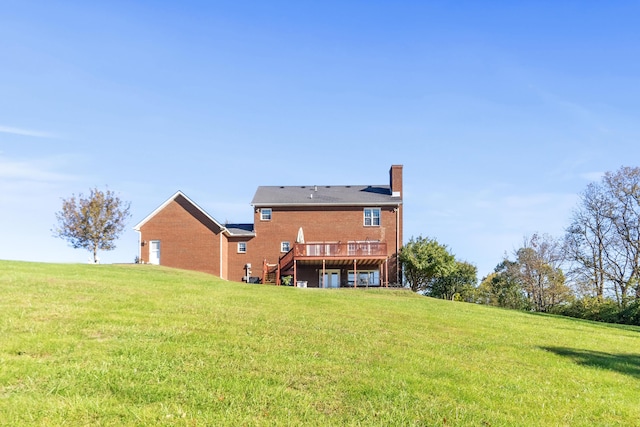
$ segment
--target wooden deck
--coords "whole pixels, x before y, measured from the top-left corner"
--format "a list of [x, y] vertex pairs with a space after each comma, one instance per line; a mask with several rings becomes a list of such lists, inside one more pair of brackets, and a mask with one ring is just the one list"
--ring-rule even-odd
[[361, 241], [344, 243], [338, 242], [325, 242], [295, 243], [289, 252], [279, 259], [280, 270], [287, 270], [292, 267], [294, 260], [304, 261], [339, 260], [351, 260], [355, 259], [363, 261], [366, 260], [384, 260], [388, 257], [387, 250], [387, 244], [383, 242], [374, 242]]

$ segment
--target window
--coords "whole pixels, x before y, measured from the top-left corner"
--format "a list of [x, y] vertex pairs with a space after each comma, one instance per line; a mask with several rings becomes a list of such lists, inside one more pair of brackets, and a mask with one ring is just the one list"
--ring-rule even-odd
[[380, 226], [380, 208], [365, 208], [364, 211], [364, 226]]
[[[357, 273], [358, 278], [357, 282], [357, 286], [380, 286], [380, 275], [378, 270], [358, 270]], [[354, 286], [354, 271], [350, 270], [348, 273], [348, 284], [350, 287]]]
[[270, 221], [272, 217], [272, 209], [270, 208], [263, 208], [260, 210], [261, 214], [261, 220], [264, 221]]
[[281, 252], [285, 253], [290, 251], [290, 242], [288, 241], [282, 241], [281, 244]]
[[238, 242], [237, 248], [237, 252], [240, 253], [246, 253], [247, 248], [246, 246], [246, 242]]

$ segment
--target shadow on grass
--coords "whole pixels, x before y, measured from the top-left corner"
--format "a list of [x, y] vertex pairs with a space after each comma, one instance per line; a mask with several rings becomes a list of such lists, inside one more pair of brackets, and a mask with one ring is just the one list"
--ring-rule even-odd
[[587, 350], [581, 350], [562, 347], [541, 347], [542, 349], [570, 359], [580, 365], [605, 369], [632, 376], [640, 379], [640, 355], [632, 354], [615, 354], [603, 352]]

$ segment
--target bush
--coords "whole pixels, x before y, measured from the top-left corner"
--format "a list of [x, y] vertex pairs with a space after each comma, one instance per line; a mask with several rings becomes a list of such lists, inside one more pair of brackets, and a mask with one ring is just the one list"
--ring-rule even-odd
[[614, 323], [640, 326], [640, 301], [636, 300], [623, 307], [615, 301], [611, 299], [600, 300], [593, 297], [586, 297], [566, 305], [556, 307], [552, 312], [556, 314], [577, 318], [608, 323]]
[[292, 284], [292, 282], [293, 276], [289, 275], [287, 276], [283, 276], [281, 279], [281, 284], [284, 286], [291, 286]]

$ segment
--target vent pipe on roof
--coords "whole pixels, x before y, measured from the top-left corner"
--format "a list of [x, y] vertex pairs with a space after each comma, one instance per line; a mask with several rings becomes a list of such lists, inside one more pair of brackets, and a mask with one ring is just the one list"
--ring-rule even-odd
[[318, 189], [317, 185], [314, 185], [314, 191], [316, 191], [317, 193]]

